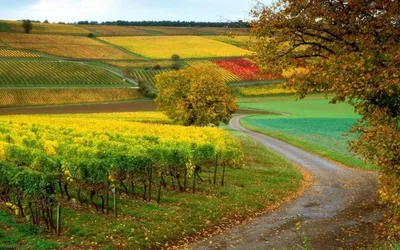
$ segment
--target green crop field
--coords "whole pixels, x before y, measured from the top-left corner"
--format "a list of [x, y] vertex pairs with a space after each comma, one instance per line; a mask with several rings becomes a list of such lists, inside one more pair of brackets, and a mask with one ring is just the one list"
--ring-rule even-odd
[[155, 76], [162, 73], [172, 71], [169, 69], [152, 70], [146, 69], [135, 69], [131, 71], [129, 71], [129, 73], [127, 73], [129, 77], [134, 79], [136, 80], [140, 80], [145, 81], [149, 83], [154, 86], [155, 86]]
[[356, 139], [354, 134], [347, 134], [359, 117], [350, 105], [344, 104], [330, 104], [321, 94], [315, 94], [304, 100], [296, 101], [293, 96], [280, 96], [260, 98], [245, 98], [239, 99], [239, 106], [244, 108], [271, 111], [273, 112], [282, 113], [282, 115], [264, 115], [248, 116], [242, 120], [243, 125], [260, 132], [268, 134], [313, 152], [347, 165], [364, 169], [376, 169], [376, 167], [364, 163], [353, 154], [349, 152], [347, 141]]
[[126, 85], [122, 78], [115, 75], [103, 69], [78, 63], [68, 62], [38, 61], [0, 61], [0, 87], [33, 87], [46, 86], [69, 87], [83, 86], [87, 85], [92, 87], [95, 86], [124, 86]]

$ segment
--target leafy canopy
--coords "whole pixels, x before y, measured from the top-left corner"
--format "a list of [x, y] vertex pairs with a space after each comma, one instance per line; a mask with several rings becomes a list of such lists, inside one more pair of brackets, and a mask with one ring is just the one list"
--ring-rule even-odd
[[230, 118], [232, 114], [236, 109], [236, 101], [231, 89], [222, 79], [220, 75], [214, 68], [208, 67], [194, 67], [190, 68], [161, 74], [156, 77], [156, 87], [158, 90], [158, 96], [156, 100], [158, 109], [163, 112], [174, 121], [179, 124], [190, 126], [188, 125], [206, 126], [210, 124], [219, 125], [220, 122], [227, 122]]
[[253, 15], [252, 31], [258, 42], [257, 51], [259, 65], [265, 70], [281, 73], [284, 68], [291, 67], [295, 68], [287, 78], [287, 84], [296, 89], [300, 97], [304, 97], [310, 91], [322, 91], [334, 96], [331, 102], [349, 102], [363, 118], [354, 126], [353, 131], [360, 135], [358, 140], [352, 143], [351, 148], [364, 159], [374, 163], [381, 167], [380, 181], [382, 185], [380, 192], [383, 201], [392, 208], [392, 232], [400, 234], [400, 153], [400, 3], [396, 0], [309, 0], [302, 1], [292, 0], [280, 0], [271, 7], [260, 5], [254, 8]]
[[31, 29], [32, 31], [33, 26], [32, 22], [29, 20], [23, 20], [22, 27], [23, 28], [25, 33], [30, 33]]

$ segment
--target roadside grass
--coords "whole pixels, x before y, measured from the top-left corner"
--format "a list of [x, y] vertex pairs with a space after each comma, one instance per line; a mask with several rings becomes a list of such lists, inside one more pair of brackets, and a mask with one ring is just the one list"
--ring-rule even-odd
[[[169, 188], [163, 191], [160, 206], [154, 202], [146, 202], [139, 198], [135, 198], [122, 194], [119, 200], [119, 217], [114, 219], [112, 212], [108, 216], [96, 211], [91, 205], [78, 205], [71, 201], [63, 201], [63, 233], [61, 237], [55, 237], [45, 233], [39, 238], [34, 231], [25, 231], [30, 225], [15, 223], [15, 217], [4, 212], [0, 213], [0, 228], [2, 232], [0, 240], [0, 246], [16, 246], [20, 249], [40, 249], [53, 249], [56, 243], [58, 247], [69, 247], [105, 249], [152, 249], [178, 243], [184, 238], [197, 236], [212, 232], [220, 226], [235, 224], [251, 215], [276, 207], [290, 197], [295, 196], [301, 186], [302, 180], [302, 173], [287, 160], [267, 149], [261, 144], [237, 132], [232, 132], [243, 146], [246, 166], [242, 168], [226, 168], [226, 186], [208, 184], [209, 172], [204, 168], [201, 175], [205, 183], [198, 182], [195, 195], [189, 192], [182, 193]], [[139, 196], [143, 190], [137, 185], [134, 192]], [[218, 180], [220, 180], [222, 168], [218, 170]], [[155, 191], [152, 199], [156, 198]], [[6, 230], [13, 230], [11, 234]]]
[[379, 168], [373, 165], [364, 163], [348, 150], [348, 141], [356, 140], [356, 135], [352, 134], [347, 134], [359, 117], [353, 110], [352, 106], [345, 104], [329, 104], [329, 100], [324, 99], [323, 95], [319, 94], [314, 94], [304, 100], [296, 101], [294, 96], [284, 95], [272, 97], [256, 98], [245, 98], [239, 99], [239, 106], [243, 108], [270, 111], [280, 113], [283, 115], [266, 115], [248, 116], [241, 120], [242, 125], [247, 128], [279, 139], [301, 148], [348, 166], [368, 170], [378, 170]]

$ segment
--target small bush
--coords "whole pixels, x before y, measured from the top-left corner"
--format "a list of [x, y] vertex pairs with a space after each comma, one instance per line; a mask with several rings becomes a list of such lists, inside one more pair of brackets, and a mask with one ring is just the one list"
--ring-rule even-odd
[[139, 91], [141, 92], [143, 96], [153, 99], [157, 97], [157, 89], [151, 84], [145, 81], [141, 80], [139, 80], [138, 83], [139, 87]]
[[157, 65], [154, 65], [153, 69], [156, 70], [160, 70], [162, 68], [160, 64], [155, 64]]
[[178, 62], [176, 62], [172, 67], [172, 69], [177, 70], [181, 69], [181, 64]]
[[93, 33], [89, 33], [88, 36], [89, 38], [93, 38], [94, 36], [94, 34]]
[[177, 54], [173, 54], [171, 57], [171, 58], [173, 61], [177, 61], [180, 60], [180, 56]]

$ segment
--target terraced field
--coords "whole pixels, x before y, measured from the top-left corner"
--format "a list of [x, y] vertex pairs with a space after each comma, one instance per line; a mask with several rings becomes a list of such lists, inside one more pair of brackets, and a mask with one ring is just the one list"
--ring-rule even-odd
[[43, 56], [37, 54], [24, 51], [20, 50], [13, 49], [3, 48], [0, 47], [0, 58], [39, 58]]
[[103, 102], [130, 101], [140, 98], [139, 90], [128, 88], [84, 88], [78, 87], [80, 88], [0, 88], [0, 108], [22, 107], [31, 106], [57, 105], [70, 104], [95, 103]]
[[233, 45], [239, 47], [247, 49], [249, 46], [250, 41], [250, 37], [248, 36], [209, 36], [205, 36], [205, 38], [206, 38], [222, 42]]
[[235, 82], [240, 81], [240, 78], [228, 71], [219, 67], [215, 64], [213, 63], [209, 60], [186, 60], [185, 63], [193, 67], [200, 66], [205, 66], [215, 68], [219, 72], [222, 77], [224, 81], [229, 82]]
[[170, 59], [172, 54], [178, 54], [180, 57], [185, 59], [190, 58], [202, 58], [225, 57], [234, 57], [247, 56], [252, 54], [252, 52], [232, 45], [217, 41], [201, 37], [195, 36], [139, 36], [133, 37], [102, 37], [99, 39], [124, 48], [132, 52], [148, 58], [157, 59]]
[[152, 60], [154, 61], [107, 61], [104, 63], [122, 68], [126, 67], [139, 68], [152, 68], [160, 66], [162, 68], [172, 68], [175, 63], [174, 61], [166, 60], [160, 61], [156, 61]]
[[246, 59], [238, 58], [236, 59], [223, 59], [213, 60], [212, 62], [219, 66], [220, 67], [234, 74], [242, 80], [245, 81], [271, 80], [281, 78], [281, 76], [277, 76], [270, 74], [262, 74], [259, 70], [256, 64], [250, 60]]
[[79, 27], [82, 27], [88, 30], [96, 32], [100, 34], [101, 35], [149, 35], [147, 32], [137, 27], [126, 26], [122, 26], [102, 25], [79, 25]]
[[[57, 34], [71, 34], [86, 35], [91, 32], [83, 28], [74, 25], [58, 24], [34, 23], [31, 33]], [[7, 25], [8, 27], [11, 31], [23, 33], [24, 31], [22, 26], [22, 22], [12, 21], [0, 21], [3, 25]]]
[[283, 84], [266, 84], [264, 85], [256, 86], [240, 87], [238, 90], [239, 94], [243, 95], [244, 96], [261, 96], [272, 95], [287, 94], [291, 94], [295, 93], [295, 90], [291, 89], [284, 88]]
[[161, 73], [172, 71], [169, 69], [152, 70], [140, 69], [136, 69], [132, 71], [131, 70], [129, 77], [133, 78], [133, 79], [145, 81], [153, 85], [154, 87], [155, 83], [155, 76]]
[[126, 54], [120, 50], [97, 41], [86, 37], [75, 36], [53, 35], [25, 34], [5, 33], [0, 33], [0, 40], [10, 46], [14, 48], [31, 50], [57, 56], [78, 59], [134, 59], [134, 56]]
[[240, 28], [233, 29], [227, 28], [205, 27], [137, 27], [139, 28], [144, 31], [145, 31], [150, 35], [227, 35], [231, 33], [246, 35], [249, 33], [247, 29], [238, 29]]
[[105, 70], [98, 68], [77, 63], [67, 62], [37, 61], [0, 61], [0, 87], [27, 87], [50, 86], [57, 86], [70, 87], [87, 85], [88, 86], [119, 86], [126, 85], [123, 79]]

